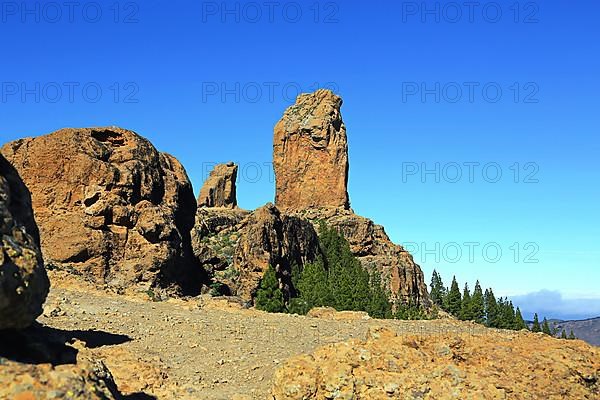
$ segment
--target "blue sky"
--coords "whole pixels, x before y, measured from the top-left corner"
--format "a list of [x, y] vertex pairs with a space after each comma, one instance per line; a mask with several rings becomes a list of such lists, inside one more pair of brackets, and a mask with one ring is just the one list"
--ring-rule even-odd
[[[598, 1], [481, 2], [471, 9], [462, 2], [320, 1], [271, 2], [199, 1], [113, 1], [80, 2], [71, 9], [62, 2], [2, 2], [0, 12], [1, 53], [0, 142], [47, 133], [65, 126], [118, 125], [136, 131], [183, 162], [197, 192], [211, 163], [233, 160], [241, 165], [238, 192], [240, 206], [251, 209], [274, 199], [274, 182], [270, 164], [273, 126], [298, 93], [329, 86], [344, 98], [343, 115], [347, 126], [350, 150], [349, 192], [353, 209], [385, 226], [392, 239], [412, 250], [428, 279], [436, 267], [448, 284], [454, 273], [461, 283], [479, 280], [500, 295], [515, 296], [526, 314], [542, 307], [549, 316], [600, 316], [599, 150], [600, 28], [596, 21], [600, 8]], [[557, 306], [556, 294], [568, 307]]]

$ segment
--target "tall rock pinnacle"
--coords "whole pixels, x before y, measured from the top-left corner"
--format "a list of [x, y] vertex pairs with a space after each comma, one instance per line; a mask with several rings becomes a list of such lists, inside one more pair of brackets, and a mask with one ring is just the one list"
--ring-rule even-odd
[[298, 97], [295, 104], [286, 110], [283, 117], [276, 125], [274, 131], [274, 148], [273, 161], [276, 179], [276, 205], [283, 210], [299, 210], [324, 207], [341, 207], [348, 210], [350, 205], [347, 189], [349, 163], [346, 130], [340, 111], [342, 99], [328, 90], [321, 89], [311, 94], [303, 94]]
[[233, 209], [237, 207], [236, 190], [236, 183], [238, 166], [231, 162], [226, 164], [219, 164], [214, 167], [204, 184], [200, 192], [198, 199], [198, 207], [220, 207]]

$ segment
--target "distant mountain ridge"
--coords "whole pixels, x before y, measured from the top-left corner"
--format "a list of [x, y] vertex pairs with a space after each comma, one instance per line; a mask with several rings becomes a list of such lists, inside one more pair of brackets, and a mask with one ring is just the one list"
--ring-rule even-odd
[[[571, 330], [577, 338], [585, 341], [590, 344], [597, 346], [600, 346], [600, 316], [598, 317], [579, 320], [571, 320], [549, 319], [548, 321], [551, 328], [556, 329], [557, 333], [558, 337], [564, 328], [568, 336]], [[532, 325], [532, 321], [526, 321], [530, 329]]]

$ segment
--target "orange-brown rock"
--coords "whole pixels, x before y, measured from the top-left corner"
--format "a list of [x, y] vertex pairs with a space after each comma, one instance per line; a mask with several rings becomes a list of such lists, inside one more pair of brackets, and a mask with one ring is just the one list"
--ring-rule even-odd
[[49, 281], [45, 270], [39, 245], [40, 241], [38, 229], [33, 216], [30, 194], [17, 172], [1, 154], [0, 156], [0, 311], [0, 330], [7, 329], [20, 329], [29, 326], [42, 312], [42, 307], [49, 290]]
[[287, 297], [292, 294], [291, 275], [291, 267], [295, 264], [301, 267], [307, 262], [314, 261], [320, 252], [317, 233], [310, 222], [294, 216], [284, 214], [270, 203], [252, 212], [236, 209], [210, 208], [199, 208], [196, 217], [196, 225], [192, 233], [192, 243], [194, 254], [210, 274], [213, 279], [227, 286], [229, 290], [225, 292], [237, 295], [247, 300], [251, 299], [269, 265], [273, 265], [276, 270], [282, 289]]
[[327, 90], [319, 90], [314, 93], [298, 95], [296, 103], [285, 111], [283, 117], [274, 128], [273, 161], [276, 179], [276, 206], [283, 210], [300, 210], [309, 208], [331, 206], [349, 209], [350, 205], [347, 189], [349, 163], [346, 130], [340, 111], [342, 99]]
[[194, 290], [197, 285], [192, 257], [189, 232], [193, 228], [196, 204], [191, 185], [184, 168], [174, 157], [157, 151], [150, 142], [133, 132], [115, 127], [102, 128], [63, 129], [45, 136], [17, 140], [2, 147], [1, 152], [16, 168], [31, 191], [35, 216], [39, 226], [44, 257], [53, 266], [69, 270], [97, 283], [122, 288], [139, 282], [145, 286], [186, 281]]
[[386, 328], [371, 328], [366, 341], [355, 339], [322, 347], [312, 354], [293, 357], [276, 372], [272, 389], [272, 400], [344, 399], [538, 399], [598, 399], [600, 395], [600, 350], [581, 341], [570, 341], [555, 339], [547, 335], [518, 332], [511, 334], [489, 330], [484, 335], [454, 334], [443, 333], [431, 336], [400, 336]]
[[236, 183], [238, 166], [231, 162], [226, 164], [219, 164], [214, 167], [201, 189], [198, 199], [198, 207], [221, 207], [233, 209], [237, 207], [236, 188]]
[[285, 296], [289, 297], [292, 289], [291, 280], [292, 264], [302, 267], [305, 263], [314, 261], [320, 253], [318, 238], [317, 234], [310, 222], [296, 217], [283, 214], [273, 204], [269, 203], [253, 212], [241, 223], [238, 231], [240, 239], [235, 249], [234, 258], [234, 267], [238, 274], [236, 293], [243, 298], [251, 298], [258, 287], [263, 276], [271, 264], [274, 268]]

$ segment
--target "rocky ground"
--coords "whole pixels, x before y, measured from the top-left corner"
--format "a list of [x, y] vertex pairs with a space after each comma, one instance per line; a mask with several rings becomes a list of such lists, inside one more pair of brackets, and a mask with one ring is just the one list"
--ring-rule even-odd
[[[39, 320], [43, 325], [63, 331], [72, 338], [80, 340], [109, 368], [120, 391], [135, 398], [152, 398], [139, 396], [155, 396], [160, 399], [266, 399], [269, 393], [275, 371], [289, 357], [313, 351], [320, 346], [353, 338], [365, 339], [370, 327], [383, 325], [400, 334], [408, 333], [429, 336], [458, 331], [468, 335], [479, 335], [486, 332], [485, 328], [471, 324], [452, 321], [380, 321], [369, 319], [359, 313], [323, 314], [318, 318], [266, 313], [245, 309], [238, 303], [201, 297], [185, 300], [171, 300], [153, 303], [147, 294], [129, 295], [109, 294], [84, 287], [80, 282], [70, 286], [67, 276], [62, 278], [63, 285], [54, 285]], [[53, 283], [62, 281], [53, 276]]]

